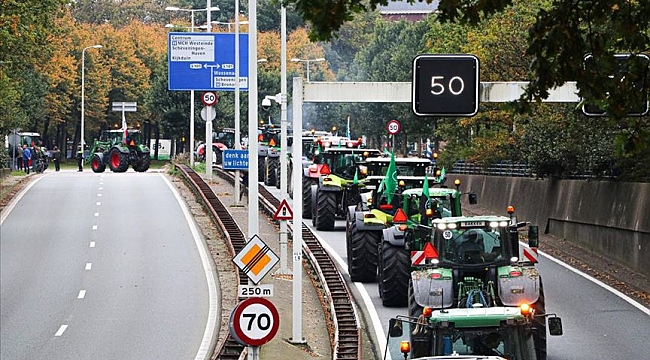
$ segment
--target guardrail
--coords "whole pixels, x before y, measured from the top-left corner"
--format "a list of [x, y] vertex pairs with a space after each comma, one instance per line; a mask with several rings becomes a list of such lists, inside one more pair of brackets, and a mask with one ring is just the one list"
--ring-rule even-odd
[[480, 175], [502, 176], [521, 177], [534, 177], [533, 170], [527, 163], [519, 163], [507, 161], [503, 161], [486, 166], [462, 160], [460, 160], [455, 162], [449, 173], [461, 174]]

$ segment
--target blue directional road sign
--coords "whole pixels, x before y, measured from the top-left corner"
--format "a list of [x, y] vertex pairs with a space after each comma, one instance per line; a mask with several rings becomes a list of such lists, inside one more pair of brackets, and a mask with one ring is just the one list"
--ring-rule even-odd
[[223, 162], [222, 162], [224, 170], [247, 170], [249, 165], [248, 150], [224, 150], [223, 157]]
[[[168, 90], [188, 90], [211, 91], [218, 90], [235, 91], [235, 33], [194, 33], [170, 32], [168, 36]], [[240, 90], [248, 90], [248, 34], [239, 34], [239, 68]]]

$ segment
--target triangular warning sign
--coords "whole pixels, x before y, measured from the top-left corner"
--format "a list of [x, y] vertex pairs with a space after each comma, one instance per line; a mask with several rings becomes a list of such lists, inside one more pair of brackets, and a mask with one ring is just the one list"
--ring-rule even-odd
[[286, 199], [283, 199], [279, 207], [273, 217], [274, 220], [289, 220], [293, 219], [293, 213]]

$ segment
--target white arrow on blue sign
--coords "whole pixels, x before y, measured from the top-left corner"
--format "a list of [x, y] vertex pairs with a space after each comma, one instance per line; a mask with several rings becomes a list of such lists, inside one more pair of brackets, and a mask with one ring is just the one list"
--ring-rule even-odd
[[226, 149], [223, 154], [223, 161], [222, 165], [224, 170], [247, 170], [249, 162], [248, 155], [248, 150], [236, 150]]

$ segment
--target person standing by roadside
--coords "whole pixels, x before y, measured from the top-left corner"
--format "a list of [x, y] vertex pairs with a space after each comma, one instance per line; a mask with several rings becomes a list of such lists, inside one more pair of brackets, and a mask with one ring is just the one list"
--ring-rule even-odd
[[24, 170], [23, 163], [23, 147], [22, 147], [18, 145], [16, 146], [18, 154], [16, 158], [18, 170], [22, 171]]
[[26, 175], [27, 174], [29, 174], [30, 170], [30, 165], [29, 163], [32, 157], [31, 151], [27, 145], [23, 145], [23, 163]]
[[54, 146], [52, 153], [53, 160], [55, 165], [55, 171], [57, 171], [57, 173], [60, 169], [60, 164], [61, 152], [58, 148], [58, 146]]
[[78, 171], [78, 172], [82, 172], [83, 170], [83, 165], [82, 167], [83, 159], [83, 151], [81, 147], [80, 146], [77, 153]]

